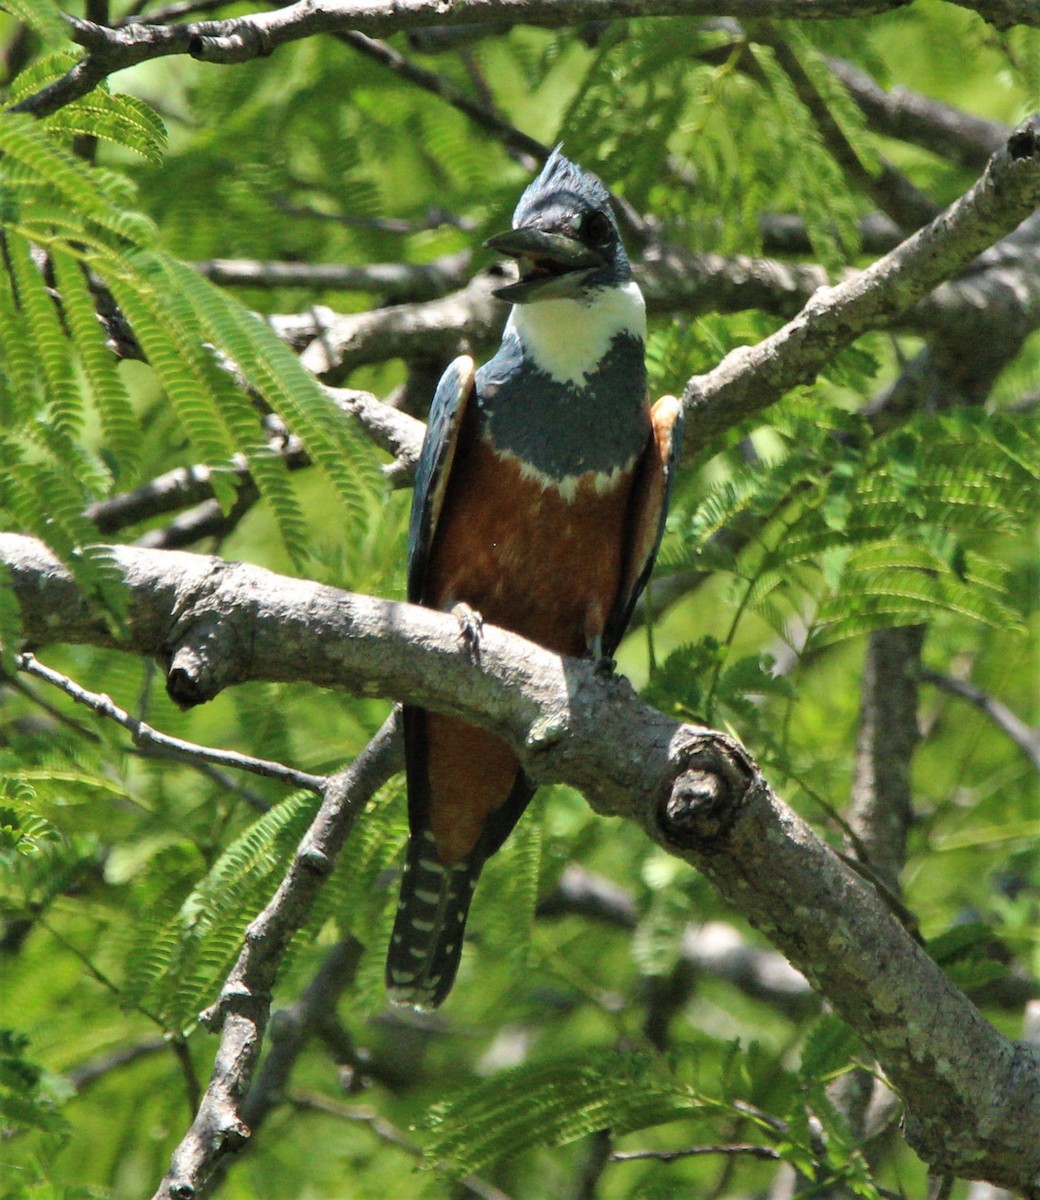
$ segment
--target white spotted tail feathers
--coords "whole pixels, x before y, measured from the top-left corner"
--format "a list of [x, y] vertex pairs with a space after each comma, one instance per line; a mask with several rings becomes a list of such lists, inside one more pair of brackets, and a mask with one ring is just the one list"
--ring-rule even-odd
[[386, 983], [391, 1003], [423, 1011], [436, 1010], [451, 990], [461, 957], [464, 930], [471, 900], [485, 857], [475, 849], [460, 863], [448, 867], [440, 862], [432, 833], [426, 829], [421, 835], [410, 838], [401, 887], [401, 893], [387, 960]]

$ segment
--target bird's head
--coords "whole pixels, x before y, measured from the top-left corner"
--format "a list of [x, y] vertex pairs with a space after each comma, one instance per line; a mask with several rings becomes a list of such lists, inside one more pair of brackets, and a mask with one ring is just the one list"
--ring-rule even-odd
[[495, 295], [518, 305], [541, 300], [585, 298], [600, 288], [626, 285], [633, 277], [611, 207], [609, 194], [601, 181], [566, 158], [558, 146], [550, 155], [542, 171], [525, 190], [514, 212], [512, 229], [487, 240], [486, 247], [517, 259], [521, 280], [496, 290]]

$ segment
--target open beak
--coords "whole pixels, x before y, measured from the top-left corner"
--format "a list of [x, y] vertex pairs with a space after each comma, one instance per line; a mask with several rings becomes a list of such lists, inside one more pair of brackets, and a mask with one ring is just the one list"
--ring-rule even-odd
[[495, 290], [495, 296], [513, 303], [527, 303], [535, 300], [579, 297], [583, 285], [591, 271], [606, 265], [604, 258], [575, 239], [562, 234], [543, 231], [532, 226], [508, 231], [491, 237], [484, 244], [486, 248], [517, 259], [520, 272], [520, 281]]

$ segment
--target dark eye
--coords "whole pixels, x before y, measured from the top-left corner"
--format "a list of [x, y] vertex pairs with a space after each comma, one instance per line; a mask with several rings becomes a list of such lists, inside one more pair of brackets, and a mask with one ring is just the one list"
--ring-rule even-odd
[[584, 240], [594, 246], [604, 246], [612, 239], [613, 229], [611, 221], [607, 214], [600, 210], [592, 211], [584, 220], [581, 231]]

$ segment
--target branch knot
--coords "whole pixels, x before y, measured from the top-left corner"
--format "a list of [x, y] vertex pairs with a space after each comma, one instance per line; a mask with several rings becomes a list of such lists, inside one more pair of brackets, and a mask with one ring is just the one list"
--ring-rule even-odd
[[658, 802], [655, 822], [666, 843], [681, 849], [696, 850], [703, 853], [716, 853], [725, 849], [731, 833], [748, 803], [756, 778], [754, 767], [735, 746], [714, 738], [708, 746], [694, 752], [687, 764], [674, 778], [670, 789]]

